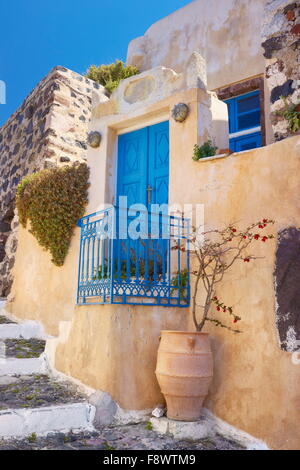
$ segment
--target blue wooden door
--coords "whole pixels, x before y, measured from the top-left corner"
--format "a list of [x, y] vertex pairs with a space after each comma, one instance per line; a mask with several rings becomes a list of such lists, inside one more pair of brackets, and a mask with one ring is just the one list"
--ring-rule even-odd
[[169, 181], [169, 122], [165, 122], [149, 127], [148, 148], [149, 162], [147, 194], [149, 214], [149, 231], [153, 239], [147, 240], [147, 245], [146, 256], [148, 256], [150, 273], [155, 282], [159, 280], [164, 281], [166, 280], [168, 260], [167, 261], [168, 245], [168, 239], [163, 239], [163, 235], [168, 233], [169, 229], [169, 220], [166, 215], [166, 205], [164, 213], [157, 214], [157, 208], [153, 207], [149, 207], [149, 201], [153, 205], [159, 206], [168, 204]]
[[119, 196], [127, 196], [128, 201], [127, 202], [128, 207], [133, 204], [138, 203], [146, 204], [147, 167], [148, 147], [148, 132], [147, 127], [143, 129], [139, 130], [119, 136], [118, 147], [118, 171], [117, 194], [117, 205], [119, 205]]
[[142, 203], [150, 209], [149, 204], [168, 204], [169, 170], [169, 123], [167, 121], [119, 136], [118, 147], [118, 172], [117, 195], [117, 205], [119, 205], [119, 196], [127, 196], [128, 200], [128, 208], [131, 204], [138, 203]]
[[[152, 204], [168, 204], [169, 173], [169, 122], [163, 122], [148, 128], [148, 157], [149, 161], [148, 170], [148, 193], [147, 191], [148, 199], [148, 203], [150, 199]], [[151, 199], [149, 196], [149, 191], [151, 191]]]
[[[137, 274], [146, 278], [156, 278], [166, 272], [166, 242], [161, 240], [151, 240], [151, 204], [168, 204], [169, 172], [169, 122], [163, 122], [158, 124], [151, 126], [119, 136], [118, 147], [117, 205], [120, 205], [120, 196], [127, 196], [127, 205], [128, 209], [132, 204], [141, 203], [148, 209], [148, 230], [149, 240], [119, 240], [117, 252], [118, 273], [127, 278]], [[160, 215], [158, 233], [162, 231], [162, 219]], [[128, 217], [127, 221], [129, 225], [132, 219]]]

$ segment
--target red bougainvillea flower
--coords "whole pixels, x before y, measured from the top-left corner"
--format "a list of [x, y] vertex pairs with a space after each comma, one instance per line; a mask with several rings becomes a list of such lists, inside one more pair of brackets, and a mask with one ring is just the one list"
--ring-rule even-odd
[[214, 296], [212, 300], [216, 301], [217, 300], [217, 296]]
[[263, 219], [263, 223], [266, 224], [268, 221], [268, 219]]
[[238, 319], [236, 316], [233, 321], [233, 323], [237, 323]]
[[259, 224], [258, 226], [260, 229], [264, 228], [264, 225], [263, 224]]
[[234, 232], [238, 231], [234, 228], [232, 227], [231, 227], [231, 231]]
[[243, 239], [247, 239], [247, 236], [245, 235], [243, 235]]
[[226, 312], [227, 309], [225, 308], [227, 307], [223, 308], [223, 312]]
[[220, 307], [218, 305], [217, 310], [218, 311], [220, 311]]
[[264, 242], [268, 240], [268, 238], [269, 237], [265, 236], [263, 237], [262, 238], [263, 243]]
[[260, 235], [259, 234], [255, 234], [254, 237], [254, 239], [258, 240], [260, 237]]
[[250, 258], [244, 258], [244, 262], [250, 262]]

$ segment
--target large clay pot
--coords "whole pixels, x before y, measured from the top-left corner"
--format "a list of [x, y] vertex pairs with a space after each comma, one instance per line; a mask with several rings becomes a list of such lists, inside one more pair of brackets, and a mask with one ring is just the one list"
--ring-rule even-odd
[[203, 402], [208, 393], [209, 386], [211, 382], [213, 373], [213, 362], [208, 333], [194, 332], [168, 331], [165, 330], [161, 332], [161, 340], [159, 345], [156, 372], [157, 379], [167, 404], [167, 415], [170, 419], [186, 421], [195, 421], [199, 419]]

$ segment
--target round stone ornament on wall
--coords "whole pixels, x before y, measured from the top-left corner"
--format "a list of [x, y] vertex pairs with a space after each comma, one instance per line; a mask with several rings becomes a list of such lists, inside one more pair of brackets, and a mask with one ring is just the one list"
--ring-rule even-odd
[[177, 122], [184, 122], [187, 117], [189, 113], [189, 108], [187, 104], [183, 103], [179, 103], [175, 105], [172, 110], [172, 115], [173, 119]]
[[88, 145], [93, 148], [98, 148], [100, 145], [102, 137], [101, 136], [100, 132], [96, 131], [93, 131], [88, 134], [87, 141]]

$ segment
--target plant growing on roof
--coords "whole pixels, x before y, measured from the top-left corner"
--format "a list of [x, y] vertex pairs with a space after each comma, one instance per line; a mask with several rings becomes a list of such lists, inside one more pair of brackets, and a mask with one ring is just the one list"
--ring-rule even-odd
[[24, 228], [30, 220], [30, 231], [35, 237], [40, 245], [51, 253], [53, 263], [58, 266], [62, 266], [68, 251], [73, 231], [78, 219], [84, 215], [85, 207], [88, 201], [89, 173], [89, 169], [85, 163], [75, 163], [71, 166], [66, 166], [42, 170], [24, 178], [19, 184], [17, 188], [16, 201], [20, 222]]
[[121, 80], [122, 80], [139, 73], [139, 71], [136, 66], [127, 65], [120, 60], [116, 60], [115, 62], [110, 64], [97, 66], [92, 64], [87, 71], [86, 77], [93, 80], [102, 85], [106, 88], [109, 93], [112, 93], [118, 86]]
[[[218, 284], [222, 281], [225, 274], [234, 264], [238, 262], [248, 263], [258, 258], [253, 255], [249, 254], [249, 247], [258, 242], [264, 243], [275, 236], [271, 234], [264, 234], [263, 230], [275, 222], [266, 218], [248, 226], [245, 230], [239, 230], [231, 224], [221, 230], [217, 229], [200, 233], [193, 227], [190, 241], [192, 245], [191, 252], [195, 260], [195, 264], [191, 271], [194, 281], [192, 300], [192, 312], [194, 324], [197, 331], [201, 331], [207, 321], [211, 322], [218, 326], [225, 328], [236, 333], [241, 331], [228, 325], [221, 320], [213, 316], [212, 306], [215, 305], [215, 313], [228, 315], [234, 324], [241, 320], [241, 317], [235, 313], [232, 306], [228, 306], [217, 296], [216, 289]], [[171, 249], [185, 251], [186, 247], [177, 243]], [[201, 285], [204, 293], [204, 302], [199, 305], [200, 289]]]

